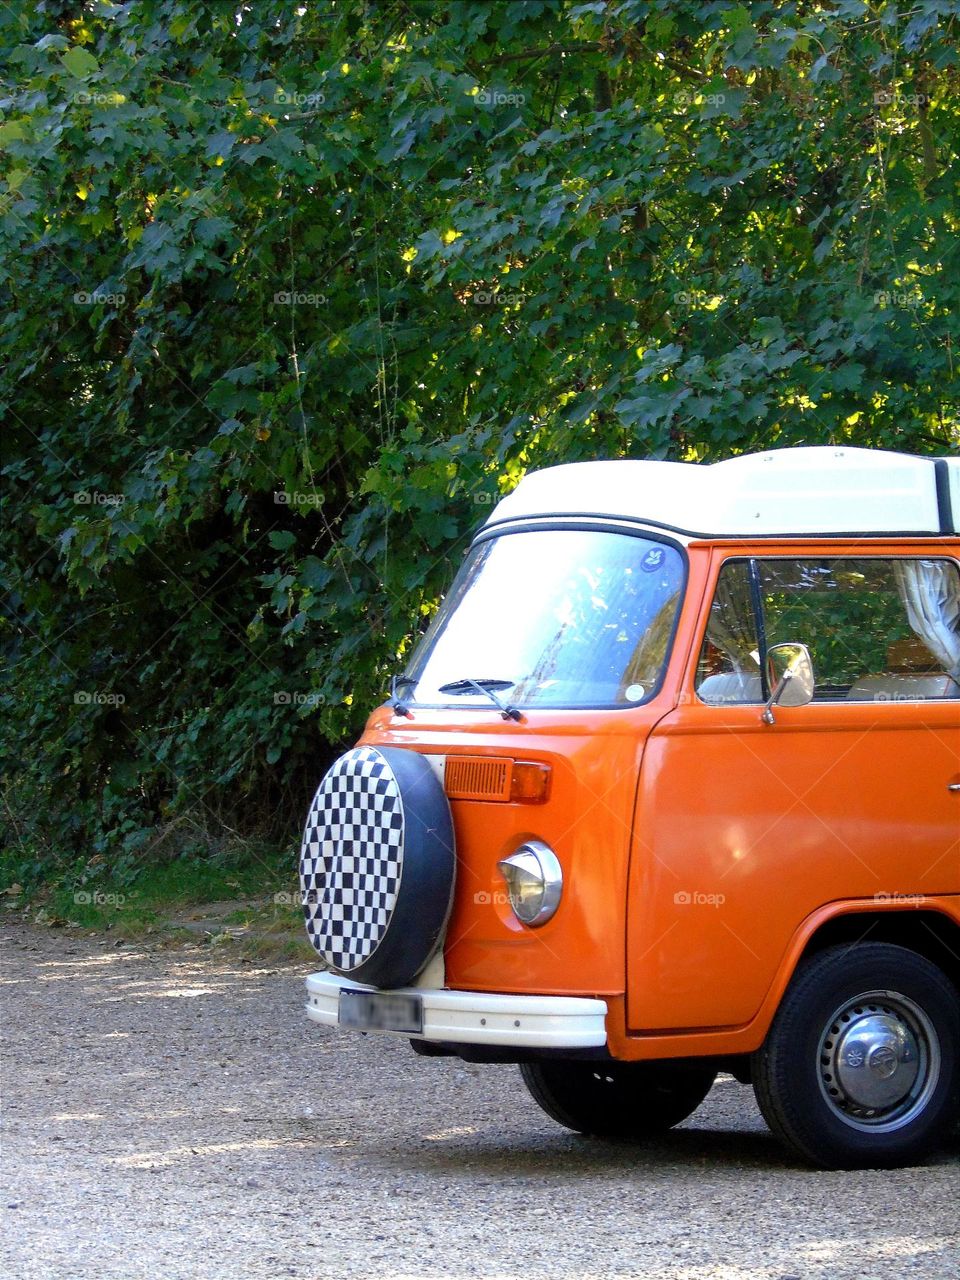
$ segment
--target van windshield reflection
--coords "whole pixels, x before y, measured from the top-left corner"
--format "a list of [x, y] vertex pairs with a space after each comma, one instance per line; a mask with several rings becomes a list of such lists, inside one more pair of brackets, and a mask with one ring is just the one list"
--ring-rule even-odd
[[[517, 707], [621, 707], [643, 702], [655, 693], [661, 681], [681, 597], [685, 571], [682, 553], [673, 544], [610, 530], [560, 528], [505, 533], [474, 545], [406, 670], [405, 702], [430, 705], [493, 704], [510, 716]], [[464, 672], [510, 672], [498, 678], [464, 676]], [[509, 703], [495, 695], [510, 689]]]

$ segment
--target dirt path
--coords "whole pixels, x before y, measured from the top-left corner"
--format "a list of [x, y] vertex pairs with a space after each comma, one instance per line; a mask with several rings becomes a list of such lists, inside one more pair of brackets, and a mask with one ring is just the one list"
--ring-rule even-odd
[[552, 1124], [526, 1096], [516, 1069], [417, 1058], [406, 1045], [313, 1028], [300, 1014], [302, 969], [264, 969], [204, 951], [157, 952], [44, 930], [3, 928], [4, 1053], [3, 1274], [20, 1279], [129, 1280], [380, 1277], [521, 1277], [528, 1280], [631, 1276], [728, 1280], [830, 1280], [892, 1275], [952, 1280], [960, 1267], [958, 1146], [921, 1168], [885, 1173], [815, 1173], [797, 1167], [766, 1133], [748, 1090], [722, 1078], [698, 1113], [661, 1143], [642, 1151], [576, 1138]]

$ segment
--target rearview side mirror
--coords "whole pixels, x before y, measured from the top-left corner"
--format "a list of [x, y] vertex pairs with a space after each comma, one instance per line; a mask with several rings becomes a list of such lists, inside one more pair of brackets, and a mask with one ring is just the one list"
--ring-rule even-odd
[[805, 705], [812, 701], [815, 688], [815, 679], [812, 661], [807, 646], [801, 643], [785, 642], [768, 647], [766, 655], [768, 686], [772, 691], [762, 714], [762, 720], [769, 725], [775, 723], [773, 706], [794, 707]]

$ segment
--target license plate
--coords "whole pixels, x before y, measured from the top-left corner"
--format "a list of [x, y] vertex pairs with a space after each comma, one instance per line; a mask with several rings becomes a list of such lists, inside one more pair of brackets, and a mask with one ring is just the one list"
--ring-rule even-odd
[[359, 1030], [384, 1030], [420, 1034], [423, 1029], [422, 998], [414, 995], [373, 992], [363, 992], [344, 989], [339, 994], [338, 1017], [339, 1025]]

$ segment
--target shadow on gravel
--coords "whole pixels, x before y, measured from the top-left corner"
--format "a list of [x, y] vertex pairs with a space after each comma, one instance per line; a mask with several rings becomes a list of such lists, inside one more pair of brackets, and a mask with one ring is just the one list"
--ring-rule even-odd
[[[372, 1139], [361, 1142], [363, 1156], [387, 1168], [405, 1169], [425, 1174], [472, 1175], [487, 1177], [544, 1177], [546, 1170], [556, 1176], [630, 1172], [641, 1166], [649, 1171], [658, 1168], [682, 1174], [708, 1167], [713, 1174], [753, 1172], [794, 1173], [798, 1175], [849, 1177], [842, 1171], [827, 1174], [792, 1157], [769, 1132], [746, 1133], [741, 1130], [697, 1129], [678, 1129], [649, 1144], [594, 1139], [571, 1134], [545, 1135], [542, 1142], [510, 1142], [509, 1134], [431, 1139], [428, 1145], [410, 1146], [400, 1150], [388, 1140]], [[956, 1164], [960, 1155], [960, 1141], [955, 1140], [918, 1167]]]
[[627, 1172], [639, 1165], [668, 1167], [678, 1171], [709, 1165], [719, 1172], [725, 1168], [739, 1173], [746, 1169], [807, 1171], [786, 1154], [771, 1134], [689, 1129], [676, 1131], [657, 1141], [643, 1144], [565, 1135], [545, 1135], [542, 1142], [511, 1143], [508, 1135], [464, 1138], [455, 1136], [399, 1152], [394, 1145], [375, 1140], [362, 1143], [364, 1154], [383, 1164], [430, 1174], [470, 1172], [486, 1176], [543, 1176], [547, 1169], [558, 1175], [608, 1172]]

